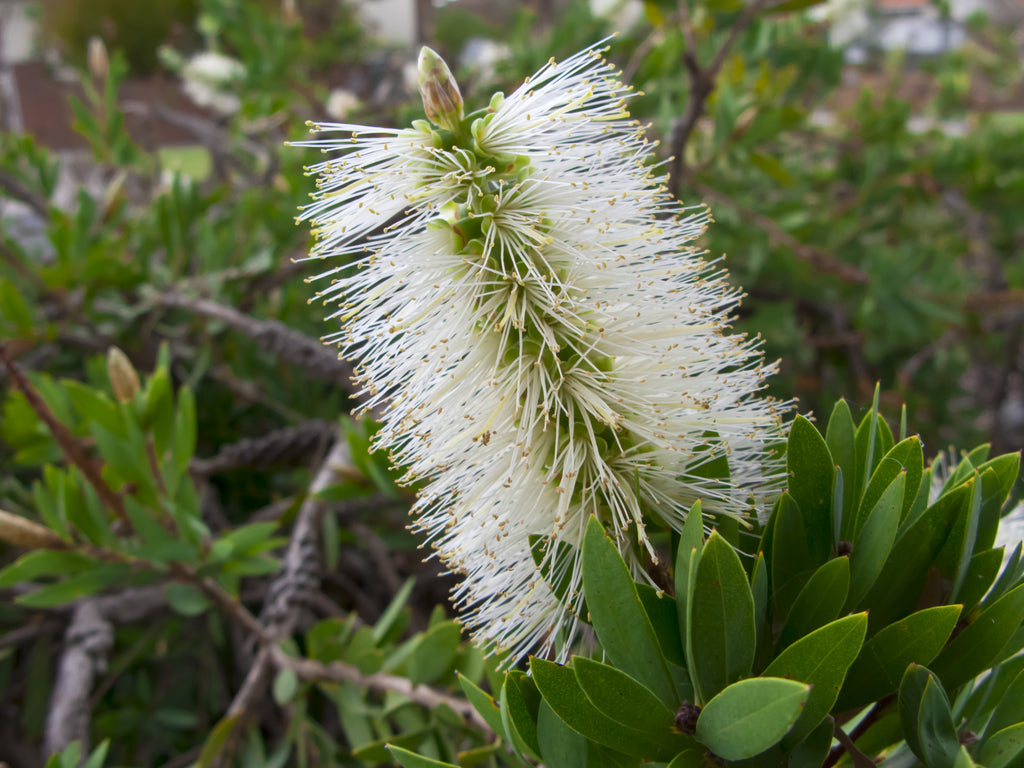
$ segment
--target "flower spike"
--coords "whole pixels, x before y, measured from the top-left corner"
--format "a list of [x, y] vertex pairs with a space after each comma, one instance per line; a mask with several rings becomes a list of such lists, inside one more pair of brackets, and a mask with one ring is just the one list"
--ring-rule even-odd
[[660, 557], [652, 532], [681, 529], [690, 505], [701, 498], [705, 512], [736, 517], [757, 514], [781, 483], [781, 468], [766, 450], [779, 439], [782, 405], [760, 395], [769, 372], [757, 342], [727, 330], [740, 295], [692, 244], [710, 222], [704, 206], [684, 208], [665, 191], [650, 142], [625, 108], [631, 93], [594, 46], [558, 63], [552, 60], [508, 97], [497, 94], [486, 108], [464, 116], [461, 97], [447, 67], [427, 48], [420, 55], [422, 93], [428, 118], [400, 131], [332, 123], [314, 127], [344, 135], [306, 143], [337, 155], [310, 168], [319, 189], [300, 217], [312, 221], [318, 241], [310, 256], [336, 259], [320, 296], [337, 307], [338, 333], [328, 338], [356, 361], [364, 406], [384, 412], [376, 443], [421, 486], [414, 522], [450, 570], [465, 575], [453, 594], [464, 622], [487, 648], [506, 652], [505, 663], [512, 664], [531, 651], [566, 658], [581, 626], [581, 547], [588, 518], [596, 515], [637, 578], [652, 581], [647, 569]]

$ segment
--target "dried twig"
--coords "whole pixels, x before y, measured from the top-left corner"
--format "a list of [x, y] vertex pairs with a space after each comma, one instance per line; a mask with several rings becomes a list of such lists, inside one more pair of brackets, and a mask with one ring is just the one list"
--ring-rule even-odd
[[49, 219], [49, 202], [42, 196], [29, 189], [18, 179], [5, 171], [0, 171], [0, 189], [6, 196], [24, 203], [38, 216], [45, 221]]
[[687, 0], [678, 0], [680, 22], [686, 45], [683, 57], [690, 83], [690, 91], [686, 109], [673, 128], [670, 144], [669, 180], [667, 185], [674, 196], [678, 196], [685, 168], [685, 146], [698, 121], [704, 112], [707, 99], [715, 89], [717, 77], [732, 47], [739, 36], [768, 4], [768, 0], [756, 0], [745, 7], [739, 18], [731, 27], [727, 37], [706, 67], [702, 67], [697, 57], [697, 41]]
[[258, 438], [249, 438], [221, 447], [215, 456], [205, 459], [194, 459], [189, 467], [193, 473], [204, 477], [239, 468], [266, 468], [286, 463], [296, 463], [309, 457], [317, 451], [323, 449], [336, 433], [336, 425], [322, 420], [309, 420], [297, 426], [273, 430]]
[[369, 690], [398, 693], [414, 703], [429, 708], [447, 706], [460, 716], [487, 735], [493, 734], [490, 727], [468, 701], [448, 695], [425, 685], [414, 685], [407, 678], [379, 673], [366, 675], [360, 672], [356, 666], [339, 662], [325, 664], [312, 660], [289, 657], [278, 647], [274, 647], [270, 653], [275, 666], [292, 670], [302, 679], [310, 681], [331, 682], [351, 682]]
[[162, 306], [183, 309], [219, 321], [251, 338], [263, 348], [280, 358], [303, 368], [314, 377], [339, 384], [347, 389], [351, 387], [352, 369], [349, 364], [339, 359], [337, 353], [316, 339], [311, 338], [274, 319], [257, 320], [231, 307], [205, 299], [188, 297], [177, 293], [162, 293], [155, 297], [156, 302]]

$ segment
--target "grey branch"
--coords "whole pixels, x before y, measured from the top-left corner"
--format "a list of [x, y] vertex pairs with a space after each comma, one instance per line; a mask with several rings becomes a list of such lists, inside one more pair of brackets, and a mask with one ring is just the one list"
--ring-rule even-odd
[[334, 424], [321, 420], [310, 420], [297, 426], [273, 430], [258, 438], [249, 438], [221, 447], [215, 455], [209, 458], [193, 460], [189, 469], [194, 473], [205, 477], [238, 468], [262, 469], [288, 463], [300, 462], [322, 449], [335, 437], [336, 429]]
[[178, 293], [162, 293], [154, 299], [161, 306], [183, 309], [222, 322], [229, 327], [247, 336], [280, 359], [301, 367], [316, 378], [338, 384], [347, 389], [351, 389], [352, 369], [349, 364], [339, 359], [337, 352], [323, 344], [320, 340], [309, 337], [276, 320], [271, 319], [257, 320], [231, 307], [205, 299], [188, 297]]

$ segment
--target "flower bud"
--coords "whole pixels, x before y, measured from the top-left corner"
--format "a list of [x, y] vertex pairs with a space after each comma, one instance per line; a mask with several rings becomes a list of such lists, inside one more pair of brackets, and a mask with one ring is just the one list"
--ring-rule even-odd
[[109, 59], [106, 47], [102, 39], [98, 36], [93, 36], [89, 39], [87, 51], [87, 62], [90, 73], [95, 81], [100, 82], [105, 81], [109, 71]]
[[453, 131], [461, 121], [463, 116], [463, 100], [456, 81], [447, 65], [439, 55], [427, 46], [421, 48], [418, 60], [418, 74], [419, 88], [428, 120], [439, 126]]
[[14, 546], [26, 549], [68, 549], [68, 544], [50, 529], [22, 517], [0, 510], [0, 540]]
[[119, 402], [127, 402], [133, 399], [140, 386], [139, 377], [134, 367], [123, 351], [116, 347], [110, 347], [108, 351], [107, 362], [108, 373], [115, 396]]

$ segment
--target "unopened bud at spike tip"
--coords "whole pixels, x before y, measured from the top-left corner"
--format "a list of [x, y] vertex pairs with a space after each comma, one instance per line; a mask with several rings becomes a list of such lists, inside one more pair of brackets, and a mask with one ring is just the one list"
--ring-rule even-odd
[[138, 374], [130, 361], [123, 351], [113, 346], [108, 349], [107, 363], [108, 373], [116, 399], [120, 402], [127, 402], [131, 401], [140, 388], [140, 382]]
[[418, 59], [418, 79], [420, 92], [428, 120], [439, 126], [453, 131], [461, 121], [463, 116], [463, 100], [457, 83], [448, 66], [438, 54], [425, 45], [420, 51]]

